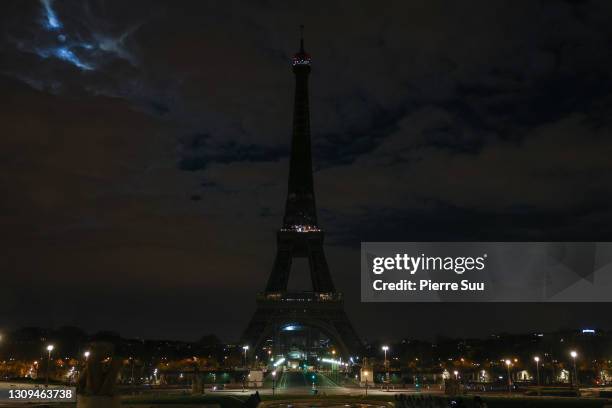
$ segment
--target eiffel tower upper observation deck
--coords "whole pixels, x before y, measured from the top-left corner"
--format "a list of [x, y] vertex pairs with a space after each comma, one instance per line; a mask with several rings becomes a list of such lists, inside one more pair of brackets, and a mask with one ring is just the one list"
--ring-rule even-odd
[[[286, 329], [306, 328], [321, 332], [344, 356], [361, 351], [362, 344], [343, 310], [342, 294], [336, 291], [328, 266], [323, 248], [324, 232], [318, 227], [313, 178], [311, 148], [309, 100], [309, 75], [311, 71], [311, 57], [305, 50], [302, 35], [299, 52], [293, 56], [292, 67], [295, 78], [295, 92], [288, 189], [283, 226], [277, 233], [277, 254], [264, 292], [259, 294], [257, 300], [257, 309], [242, 338], [257, 354], [264, 346], [273, 348], [276, 354], [283, 354], [279, 333]], [[312, 291], [288, 292], [288, 284], [293, 258], [308, 258]], [[305, 344], [306, 350], [311, 347]]]

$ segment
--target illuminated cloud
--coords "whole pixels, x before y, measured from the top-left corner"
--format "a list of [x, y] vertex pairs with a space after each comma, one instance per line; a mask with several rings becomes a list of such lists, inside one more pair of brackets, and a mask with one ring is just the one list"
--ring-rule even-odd
[[[84, 92], [95, 95], [104, 95], [122, 98], [133, 102], [136, 107], [150, 105], [153, 98], [160, 105], [164, 105], [163, 92], [153, 89], [150, 93], [155, 96], [147, 97], [150, 88], [142, 77], [146, 77], [140, 68], [139, 60], [130, 49], [130, 37], [143, 25], [142, 21], [136, 23], [127, 18], [122, 22], [118, 22], [107, 16], [107, 9], [90, 2], [59, 2], [52, 0], [41, 0], [22, 10], [23, 14], [17, 19], [2, 19], [7, 28], [7, 34], [3, 39], [3, 48], [9, 52], [0, 67], [0, 72], [28, 84], [36, 89], [43, 90], [56, 94], [68, 92]], [[88, 72], [88, 75], [77, 75], [78, 71]], [[18, 20], [26, 23], [13, 24]]]
[[50, 48], [38, 50], [37, 54], [43, 58], [54, 57], [70, 63], [75, 66], [81, 69], [86, 70], [94, 70], [93, 66], [89, 65], [89, 64], [82, 61], [72, 50], [67, 47], [63, 47]]
[[110, 53], [121, 59], [128, 61], [134, 66], [136, 66], [136, 60], [132, 54], [128, 51], [125, 45], [126, 39], [139, 28], [142, 24], [137, 24], [125, 31], [117, 37], [112, 37], [94, 33], [94, 37], [96, 40], [99, 49], [105, 52]]
[[55, 30], [59, 29], [63, 26], [54, 10], [52, 6], [53, 0], [40, 0], [44, 8], [45, 17], [44, 26], [46, 28], [49, 30]]

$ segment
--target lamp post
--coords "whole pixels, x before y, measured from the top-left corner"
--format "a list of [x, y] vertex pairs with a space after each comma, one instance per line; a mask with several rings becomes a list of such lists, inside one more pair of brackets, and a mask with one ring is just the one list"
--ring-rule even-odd
[[508, 379], [508, 390], [510, 394], [511, 392], [511, 384], [512, 386], [511, 373], [510, 368], [512, 363], [511, 360], [505, 360], [505, 363], [507, 367]]
[[135, 383], [134, 375], [134, 371], [135, 361], [133, 357], [131, 355], [129, 358], [131, 369], [130, 383], [133, 388], [134, 383]]
[[46, 375], [46, 387], [48, 387], [49, 383], [50, 368], [51, 362], [51, 354], [54, 349], [54, 345], [50, 344], [49, 344], [46, 348], [48, 352], [48, 357]]
[[242, 347], [244, 351], [244, 363], [246, 369], [247, 363], [247, 351], [249, 350], [249, 346], [247, 345], [246, 345]]
[[272, 374], [273, 379], [272, 392], [273, 397], [275, 394], [275, 385], [276, 371], [273, 371]]
[[386, 345], [384, 345], [383, 344], [382, 349], [384, 352], [384, 364], [386, 373], [386, 377], [388, 381], [389, 376], [388, 365], [387, 356], [387, 352], [389, 349], [390, 348]]
[[454, 370], [453, 374], [455, 375], [455, 379], [458, 380], [458, 376], [459, 372], [456, 370]]
[[85, 360], [84, 364], [80, 364], [80, 365], [83, 369], [78, 371], [78, 377], [80, 378], [81, 375], [87, 365], [88, 359], [90, 355], [90, 351], [85, 351], [83, 354], [84, 360]]
[[576, 358], [578, 354], [577, 353], [574, 349], [570, 353], [571, 358], [572, 356], [573, 362], [573, 378], [572, 385], [574, 385], [578, 386], [577, 370], [576, 365]]
[[536, 357], [535, 355], [534, 360], [536, 363], [536, 384], [539, 388], [540, 384], [539, 367], [539, 363], [540, 359], [537, 355]]

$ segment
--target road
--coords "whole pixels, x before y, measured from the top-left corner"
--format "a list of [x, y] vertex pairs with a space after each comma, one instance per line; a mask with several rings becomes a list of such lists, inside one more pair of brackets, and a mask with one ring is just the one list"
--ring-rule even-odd
[[[365, 395], [365, 388], [340, 386], [334, 381], [334, 377], [321, 372], [290, 371], [282, 372], [277, 373], [275, 395], [302, 395], [311, 393], [313, 388], [313, 383], [319, 395]], [[392, 394], [400, 392], [405, 393], [442, 393], [438, 388], [434, 389], [419, 391], [413, 388], [409, 389], [399, 389], [383, 390], [379, 387], [370, 387], [368, 389], [368, 395]], [[266, 395], [272, 394], [272, 382], [266, 378], [264, 388], [257, 389], [261, 395]], [[252, 392], [256, 389], [242, 390], [235, 390], [228, 389], [216, 392], [224, 394], [242, 394], [248, 392]]]
[[307, 372], [301, 371], [289, 371], [281, 374], [281, 376], [278, 382], [277, 391], [282, 392], [300, 391], [302, 393], [309, 391], [315, 388], [321, 391], [324, 390], [330, 390], [333, 388], [343, 389], [339, 386], [326, 375], [322, 373]]

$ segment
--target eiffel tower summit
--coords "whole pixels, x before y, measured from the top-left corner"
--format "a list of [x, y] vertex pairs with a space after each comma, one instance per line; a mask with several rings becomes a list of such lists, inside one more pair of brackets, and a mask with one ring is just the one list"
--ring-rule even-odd
[[[300, 40], [300, 51], [293, 56], [292, 67], [295, 78], [295, 95], [288, 189], [283, 225], [277, 233], [277, 253], [265, 290], [257, 295], [257, 308], [241, 340], [258, 354], [263, 348], [276, 357], [316, 363], [317, 359], [332, 352], [346, 358], [361, 351], [362, 345], [344, 310], [342, 293], [337, 292], [330, 273], [323, 248], [324, 232], [318, 225], [313, 182], [308, 84], [311, 67], [311, 56], [304, 50], [303, 34]], [[312, 291], [287, 291], [292, 264], [295, 258], [304, 258], [308, 259]]]

